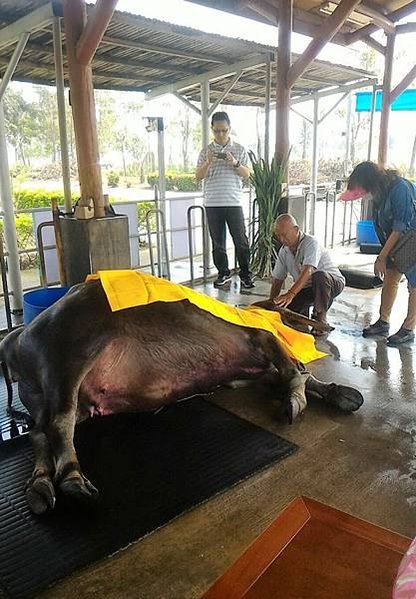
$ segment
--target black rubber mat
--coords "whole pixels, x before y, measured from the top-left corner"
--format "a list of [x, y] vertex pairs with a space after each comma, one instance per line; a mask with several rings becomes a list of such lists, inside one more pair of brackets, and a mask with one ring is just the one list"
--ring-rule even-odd
[[200, 398], [196, 398], [155, 414], [123, 415], [90, 419], [76, 429], [76, 448], [84, 473], [100, 491], [99, 499], [91, 506], [68, 505], [60, 498], [54, 513], [41, 517], [33, 516], [27, 507], [24, 496], [24, 487], [33, 467], [30, 443], [27, 436], [0, 443], [0, 588], [7, 598], [33, 597], [35, 593], [79, 568], [113, 553], [163, 525], [180, 514], [244, 479], [266, 466], [291, 454], [297, 446]]

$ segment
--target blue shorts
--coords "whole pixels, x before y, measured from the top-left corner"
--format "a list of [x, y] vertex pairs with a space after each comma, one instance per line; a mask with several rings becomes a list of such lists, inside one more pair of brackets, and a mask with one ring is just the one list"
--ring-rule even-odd
[[410, 272], [405, 273], [405, 276], [408, 282], [408, 287], [411, 288], [416, 288], [416, 266], [409, 271]]

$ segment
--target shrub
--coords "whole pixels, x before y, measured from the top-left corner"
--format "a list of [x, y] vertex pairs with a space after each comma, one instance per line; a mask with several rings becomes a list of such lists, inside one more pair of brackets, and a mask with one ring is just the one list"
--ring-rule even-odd
[[[36, 246], [35, 236], [33, 228], [32, 216], [28, 214], [20, 214], [15, 217], [17, 240], [18, 249], [23, 250], [26, 248], [32, 248]], [[37, 264], [37, 254], [34, 252], [26, 252], [23, 254], [19, 254], [19, 260], [21, 270], [30, 268]], [[0, 232], [3, 234], [4, 225], [2, 220], [0, 220]]]
[[[170, 192], [171, 190], [187, 192], [192, 191], [198, 191], [200, 188], [198, 181], [196, 181], [194, 173], [181, 173], [170, 171], [165, 172], [166, 190]], [[157, 172], [148, 174], [147, 178], [148, 184], [153, 187], [158, 184], [159, 176]]]
[[115, 171], [109, 171], [107, 174], [107, 183], [109, 187], [117, 187], [119, 183], [120, 179], [120, 174]]
[[[52, 198], [56, 198], [59, 206], [64, 204], [64, 196], [62, 191], [48, 191], [40, 188], [36, 189], [24, 189], [19, 189], [13, 192], [13, 202], [16, 210], [30, 209], [34, 208], [45, 207], [50, 208]], [[78, 197], [76, 193], [72, 193], [72, 201], [75, 202]]]

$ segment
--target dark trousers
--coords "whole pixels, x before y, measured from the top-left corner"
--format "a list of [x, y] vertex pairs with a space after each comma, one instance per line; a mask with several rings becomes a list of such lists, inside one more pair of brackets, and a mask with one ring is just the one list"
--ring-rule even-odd
[[313, 306], [313, 316], [319, 320], [325, 318], [326, 313], [332, 304], [335, 297], [341, 293], [344, 287], [343, 279], [321, 271], [317, 271], [312, 276], [311, 286], [305, 288], [301, 290], [287, 307], [289, 309], [300, 314], [309, 317], [309, 311], [311, 306]]
[[242, 208], [237, 206], [229, 207], [205, 207], [213, 251], [213, 261], [220, 275], [229, 275], [230, 273], [226, 248], [226, 225], [227, 225], [234, 244], [241, 275], [245, 276], [249, 274], [249, 263], [250, 257], [249, 242], [245, 230], [245, 226], [243, 212]]

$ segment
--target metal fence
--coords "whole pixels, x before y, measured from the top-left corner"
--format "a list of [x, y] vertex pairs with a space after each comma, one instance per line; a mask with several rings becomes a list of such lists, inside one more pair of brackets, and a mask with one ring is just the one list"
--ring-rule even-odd
[[[181, 282], [207, 281], [211, 268], [208, 229], [201, 194], [188, 194], [166, 198], [167, 219], [160, 209], [156, 198], [122, 202], [123, 205], [128, 204], [135, 205], [137, 211], [140, 204], [152, 202], [153, 206], [147, 213], [144, 221], [140, 222], [136, 230], [130, 232], [130, 240], [136, 240], [137, 253], [133, 256], [132, 268], [148, 270], [154, 274], [171, 278], [173, 266], [179, 264], [183, 267], [180, 274]], [[347, 202], [337, 202], [335, 188], [321, 191], [316, 198], [311, 191], [291, 198], [292, 202], [299, 202], [303, 213], [302, 225], [305, 231], [315, 234], [325, 247], [350, 244], [355, 240], [355, 224], [361, 217], [361, 201]], [[56, 249], [55, 244], [43, 244], [43, 232], [49, 227], [53, 227], [53, 223], [50, 219], [34, 229], [31, 238], [32, 244], [19, 248], [19, 254], [22, 258], [21, 269], [24, 291], [59, 284], [59, 281], [47, 280], [45, 262], [45, 252]], [[251, 189], [246, 189], [245, 194], [244, 210], [249, 240], [253, 241], [257, 225], [256, 203]], [[14, 291], [9, 291], [6, 299], [4, 289], [0, 295], [3, 301], [4, 315], [0, 314], [0, 328], [11, 324], [9, 297]], [[26, 214], [31, 216], [32, 222], [35, 214], [47, 210], [44, 208], [16, 210], [15, 215]], [[175, 238], [180, 238], [180, 243], [176, 247], [174, 243]], [[4, 254], [6, 266], [3, 270], [7, 269], [7, 250]], [[231, 252], [235, 249], [229, 239]], [[179, 221], [177, 217], [179, 213], [183, 216]]]

